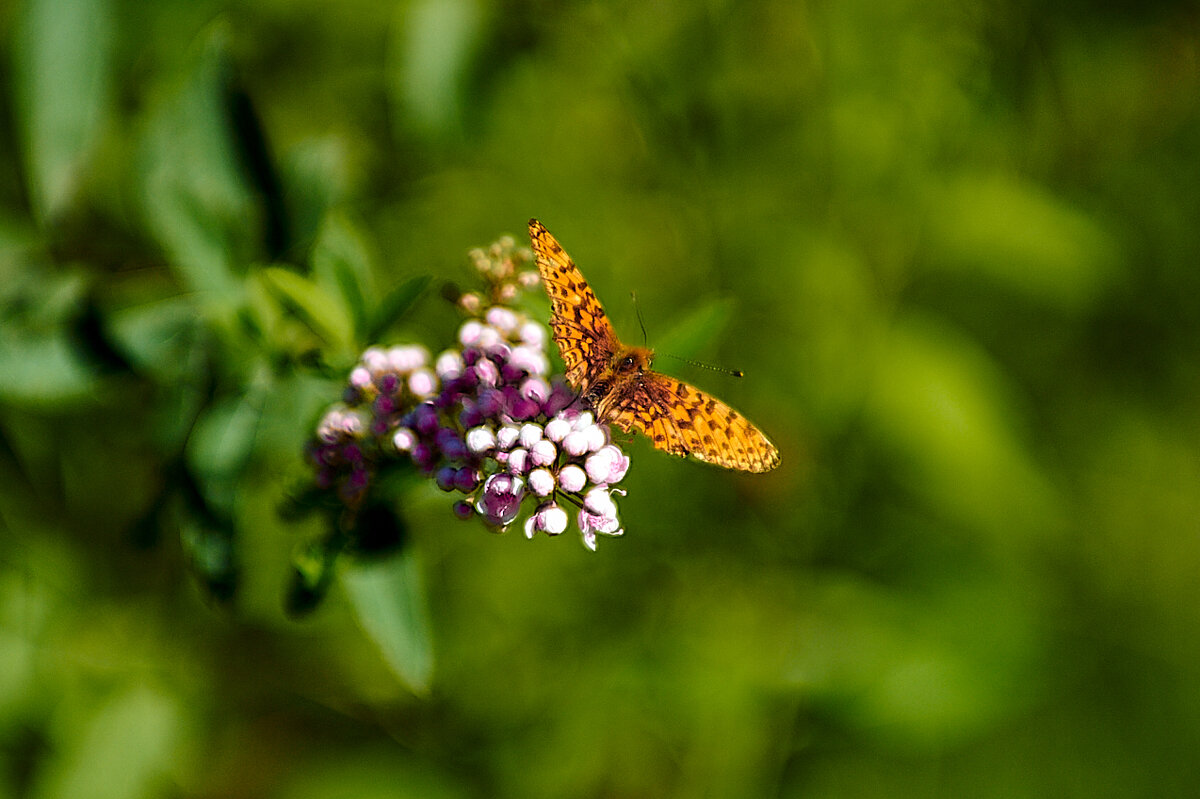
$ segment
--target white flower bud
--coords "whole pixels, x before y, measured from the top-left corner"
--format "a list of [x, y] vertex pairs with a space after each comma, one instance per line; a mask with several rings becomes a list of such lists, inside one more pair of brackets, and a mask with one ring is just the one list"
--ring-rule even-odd
[[559, 472], [558, 478], [559, 486], [565, 491], [572, 493], [577, 493], [583, 489], [587, 481], [587, 477], [583, 469], [576, 465], [570, 464], [562, 468]]

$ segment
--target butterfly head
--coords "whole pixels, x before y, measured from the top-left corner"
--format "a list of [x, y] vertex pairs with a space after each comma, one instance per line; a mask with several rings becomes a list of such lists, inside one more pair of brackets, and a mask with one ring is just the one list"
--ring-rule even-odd
[[642, 374], [649, 369], [653, 362], [654, 354], [651, 349], [636, 347], [622, 347], [612, 356], [611, 368], [615, 376], [622, 377], [628, 377]]

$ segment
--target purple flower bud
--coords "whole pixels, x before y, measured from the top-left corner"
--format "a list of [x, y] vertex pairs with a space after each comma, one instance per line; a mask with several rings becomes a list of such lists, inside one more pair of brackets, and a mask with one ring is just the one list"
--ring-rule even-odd
[[577, 396], [565, 383], [559, 382], [555, 382], [551, 387], [550, 395], [543, 404], [544, 411], [547, 415], [552, 416], [557, 415], [577, 400]]
[[414, 462], [421, 467], [428, 467], [432, 466], [434, 458], [434, 449], [428, 444], [424, 442], [418, 442], [412, 447], [411, 456]]
[[338, 487], [339, 496], [346, 504], [356, 504], [366, 492], [370, 483], [370, 473], [364, 468], [355, 468]]
[[454, 487], [464, 493], [468, 493], [474, 490], [478, 484], [479, 480], [477, 470], [470, 467], [463, 467], [457, 470], [454, 480]]
[[510, 361], [505, 360], [500, 366], [500, 374], [502, 382], [512, 384], [516, 384], [526, 377], [526, 372], [521, 368]]
[[317, 487], [323, 490], [332, 487], [334, 480], [334, 472], [326, 468], [317, 469], [314, 480]]
[[379, 380], [379, 387], [381, 392], [388, 395], [394, 395], [399, 389], [401, 384], [399, 377], [395, 374], [390, 372], [382, 375]]
[[586, 460], [585, 467], [588, 478], [595, 484], [611, 484], [619, 482], [627, 472], [630, 460], [619, 448], [610, 444], [599, 449]]
[[459, 423], [465, 428], [470, 428], [479, 426], [485, 421], [486, 417], [480, 410], [478, 404], [471, 402], [469, 399], [463, 398], [462, 403], [462, 410], [459, 415]]
[[435, 481], [437, 485], [441, 490], [449, 492], [455, 487], [456, 469], [449, 466], [445, 466], [438, 469], [435, 475]]
[[357, 463], [363, 461], [363, 454], [361, 449], [357, 444], [351, 443], [345, 446], [342, 450], [342, 456], [348, 463]]
[[529, 419], [535, 417], [540, 413], [541, 409], [539, 405], [536, 401], [522, 397], [518, 397], [510, 406], [510, 412], [514, 419]]
[[440, 428], [435, 437], [435, 442], [443, 457], [448, 460], [461, 460], [467, 456], [468, 452], [466, 445], [456, 431], [450, 428]]
[[479, 391], [478, 408], [482, 416], [486, 418], [494, 418], [504, 409], [504, 397], [502, 392], [492, 388], [484, 388]]
[[452, 509], [455, 516], [461, 520], [465, 520], [471, 518], [474, 513], [474, 509], [469, 501], [461, 500], [454, 503]]
[[396, 403], [392, 396], [385, 394], [380, 394], [375, 400], [373, 404], [374, 413], [378, 416], [386, 416], [392, 413], [396, 407]]
[[529, 489], [538, 496], [543, 497], [547, 496], [553, 492], [555, 487], [555, 481], [554, 477], [548, 469], [542, 468], [537, 468], [530, 472], [528, 479]]
[[426, 403], [422, 403], [414, 410], [413, 415], [412, 427], [420, 434], [424, 436], [432, 436], [439, 427], [438, 413], [432, 404]]
[[547, 466], [553, 463], [557, 457], [557, 449], [553, 443], [547, 440], [543, 439], [534, 444], [530, 451], [530, 459], [535, 466]]
[[582, 490], [586, 484], [587, 478], [583, 469], [578, 466], [573, 464], [569, 464], [561, 469], [559, 473], [558, 480], [560, 487], [565, 491], [572, 493], [576, 493]]
[[316, 456], [319, 463], [328, 466], [335, 466], [341, 464], [343, 460], [340, 446], [336, 445], [329, 445], [319, 449]]
[[461, 380], [456, 379], [444, 383], [442, 389], [439, 393], [432, 401], [436, 408], [442, 410], [446, 410], [452, 408], [460, 399], [465, 392], [462, 389]]
[[[465, 367], [473, 367], [482, 357], [482, 353], [478, 348], [470, 347], [464, 350], [462, 354]], [[463, 374], [464, 378], [469, 372], [465, 368]]]
[[482, 491], [476, 501], [476, 509], [491, 524], [502, 527], [511, 523], [518, 515], [520, 504], [525, 492], [523, 480], [519, 477], [500, 472], [489, 477], [485, 483]]

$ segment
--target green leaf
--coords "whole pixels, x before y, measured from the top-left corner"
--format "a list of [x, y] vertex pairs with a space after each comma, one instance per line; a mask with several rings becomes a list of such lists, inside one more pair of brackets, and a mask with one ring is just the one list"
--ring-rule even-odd
[[313, 274], [318, 284], [328, 292], [339, 294], [353, 321], [354, 330], [362, 337], [368, 332], [367, 299], [375, 296], [372, 259], [364, 236], [342, 213], [332, 213], [326, 217], [314, 246], [312, 257]]
[[301, 617], [310, 613], [324, 600], [335, 575], [335, 566], [341, 550], [341, 538], [332, 536], [322, 540], [312, 542], [293, 557], [291, 575], [285, 600], [285, 609], [291, 617]]
[[0, 333], [0, 399], [9, 402], [47, 407], [74, 403], [89, 398], [96, 386], [96, 377], [89, 365], [80, 356], [66, 332], [62, 330], [38, 332], [10, 328]]
[[211, 598], [220, 602], [228, 602], [236, 596], [241, 578], [232, 525], [215, 519], [210, 514], [189, 508], [180, 521], [180, 540], [182, 549], [189, 557], [196, 577], [203, 588]]
[[730, 299], [717, 299], [704, 304], [673, 324], [666, 334], [653, 344], [657, 352], [683, 358], [694, 358], [718, 339], [722, 331], [726, 327], [732, 316], [735, 303]]
[[231, 514], [239, 479], [254, 449], [268, 387], [268, 380], [262, 379], [250, 383], [244, 394], [220, 400], [200, 416], [187, 443], [187, 461], [202, 488], [205, 498], [217, 507]]
[[0, 400], [33, 405], [43, 408], [75, 403], [88, 398], [97, 388], [97, 373], [71, 335], [72, 326], [84, 305], [89, 282], [84, 274], [77, 272], [47, 273], [37, 261], [22, 261], [6, 274], [6, 279], [0, 287]]
[[120, 351], [139, 369], [154, 376], [162, 382], [171, 382], [185, 379], [194, 373], [195, 361], [193, 355], [200, 333], [198, 328], [194, 302], [189, 297], [173, 296], [149, 303], [117, 309], [108, 315], [108, 329]]
[[259, 259], [263, 215], [255, 192], [240, 167], [226, 107], [229, 68], [224, 27], [216, 26], [204, 41], [191, 73], [180, 87], [150, 112], [139, 145], [140, 199], [148, 227], [168, 255], [172, 266], [191, 289], [204, 293], [205, 299], [225, 307], [239, 303], [241, 286], [237, 276], [246, 263]]
[[412, 547], [396, 555], [382, 560], [360, 561], [346, 567], [342, 573], [342, 583], [362, 627], [379, 647], [386, 662], [395, 674], [417, 693], [428, 692], [433, 665], [431, 635], [423, 589], [423, 582]]
[[343, 355], [354, 350], [355, 339], [351, 314], [339, 295], [330, 293], [313, 281], [286, 268], [270, 267], [261, 270], [262, 276], [273, 293], [285, 306], [299, 317], [319, 336]]
[[428, 287], [432, 278], [426, 274], [408, 280], [389, 293], [380, 304], [368, 334], [368, 341], [373, 342], [378, 341], [390, 328], [404, 317]]
[[326, 137], [303, 140], [290, 145], [281, 160], [286, 203], [290, 213], [294, 238], [300, 246], [307, 248], [315, 241], [329, 210], [348, 200], [354, 193], [355, 171], [351, 164], [352, 158], [346, 142], [335, 134]]
[[111, 54], [114, 28], [109, 0], [29, 0], [19, 18], [15, 46], [14, 85], [23, 137], [23, 148], [30, 193], [36, 215], [43, 220], [57, 217], [76, 200], [112, 110]]

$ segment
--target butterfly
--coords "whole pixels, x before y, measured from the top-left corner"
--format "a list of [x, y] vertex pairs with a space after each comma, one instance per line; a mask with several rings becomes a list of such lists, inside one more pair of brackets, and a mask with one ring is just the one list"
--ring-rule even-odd
[[647, 348], [627, 346], [618, 339], [598, 299], [569, 255], [541, 223], [531, 218], [529, 230], [538, 269], [552, 306], [551, 327], [566, 369], [567, 382], [578, 391], [585, 406], [594, 412], [598, 421], [615, 425], [626, 432], [635, 429], [649, 437], [655, 447], [675, 455], [686, 456], [727, 468], [761, 473], [777, 467], [781, 459], [778, 450], [758, 428], [723, 402], [686, 383], [651, 370], [654, 352]]

